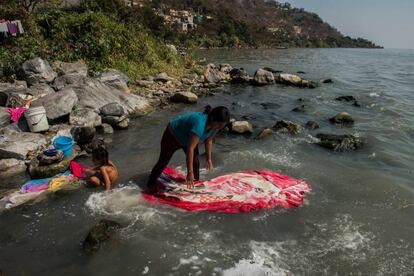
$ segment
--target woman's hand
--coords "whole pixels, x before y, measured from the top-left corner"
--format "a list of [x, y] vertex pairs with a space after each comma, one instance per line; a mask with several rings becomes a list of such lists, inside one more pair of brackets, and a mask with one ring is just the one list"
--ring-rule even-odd
[[211, 159], [207, 160], [207, 170], [211, 171], [212, 169], [213, 171], [213, 164]]
[[185, 183], [186, 184], [188, 189], [190, 189], [194, 188], [194, 173], [192, 172], [188, 172], [187, 175]]

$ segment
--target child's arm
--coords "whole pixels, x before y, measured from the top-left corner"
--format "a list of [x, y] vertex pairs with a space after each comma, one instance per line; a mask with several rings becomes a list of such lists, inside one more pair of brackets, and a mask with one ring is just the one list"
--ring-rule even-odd
[[105, 186], [105, 188], [106, 190], [110, 190], [112, 186], [112, 184], [108, 173], [105, 167], [101, 167], [100, 170], [103, 177], [104, 182]]

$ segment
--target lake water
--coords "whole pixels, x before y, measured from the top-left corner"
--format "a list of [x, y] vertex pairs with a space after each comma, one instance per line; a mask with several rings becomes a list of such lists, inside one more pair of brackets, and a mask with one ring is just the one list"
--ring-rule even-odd
[[[227, 85], [215, 96], [203, 98], [194, 106], [176, 106], [133, 121], [129, 130], [113, 134], [114, 144], [110, 149], [110, 156], [120, 169], [121, 180], [119, 187], [109, 192], [86, 189], [79, 190], [64, 196], [53, 196], [46, 201], [0, 214], [0, 269], [4, 275], [270, 275], [413, 275], [414, 265], [414, 50], [310, 49], [290, 49], [286, 50], [223, 50], [202, 51], [197, 54], [215, 63], [227, 63], [244, 68], [253, 74], [257, 68], [267, 66], [287, 72], [306, 71], [305, 77], [311, 79], [333, 78], [334, 82], [312, 90], [277, 85], [263, 87]], [[202, 109], [206, 104], [229, 106], [235, 118], [249, 115], [257, 133], [261, 128], [273, 126], [277, 120], [288, 119], [304, 125], [308, 120], [318, 121], [320, 130], [305, 130], [297, 136], [275, 135], [259, 142], [251, 136], [224, 135], [217, 139], [214, 149], [215, 171], [203, 174], [204, 179], [246, 169], [268, 169], [306, 180], [313, 188], [302, 207], [294, 210], [273, 209], [241, 214], [229, 214], [202, 212], [190, 213], [168, 207], [148, 204], [139, 196], [140, 188], [159, 153], [159, 142], [167, 121], [178, 114]], [[91, 226], [102, 218], [113, 219], [129, 225], [115, 236], [113, 240], [94, 255], [88, 257], [82, 253], [81, 243]], [[368, 138], [368, 145], [360, 151], [346, 153], [334, 153], [315, 145], [313, 136], [320, 132], [341, 134], [348, 133]], [[340, 128], [330, 124], [327, 119], [342, 111], [350, 112], [357, 122], [350, 128]], [[351, 95], [357, 98], [362, 107], [333, 100], [342, 95]], [[180, 152], [172, 161], [173, 166], [184, 165], [184, 154]], [[302, 104], [308, 105], [307, 113], [295, 113], [290, 110]]]

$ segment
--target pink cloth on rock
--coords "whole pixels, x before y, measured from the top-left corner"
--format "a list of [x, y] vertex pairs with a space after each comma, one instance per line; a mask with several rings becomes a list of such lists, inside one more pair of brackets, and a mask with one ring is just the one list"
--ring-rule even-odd
[[84, 173], [85, 169], [86, 170], [92, 169], [90, 167], [82, 165], [74, 161], [73, 160], [70, 164], [70, 170], [75, 177], [81, 178], [85, 178], [87, 176]]
[[14, 123], [17, 124], [20, 118], [23, 114], [27, 108], [23, 107], [19, 107], [21, 108], [8, 108], [7, 110], [10, 114]]
[[153, 194], [144, 192], [144, 198], [149, 201], [161, 204], [166, 204], [189, 211], [200, 211], [204, 210], [231, 213], [246, 212], [264, 208], [273, 208], [277, 206], [285, 208], [295, 208], [301, 205], [304, 199], [304, 194], [312, 189], [310, 185], [303, 181], [294, 179], [271, 171], [245, 171], [226, 175], [218, 177], [209, 181], [199, 181], [195, 183], [196, 187], [193, 189], [188, 189], [184, 183], [185, 179], [184, 175], [173, 168], [169, 167], [164, 170], [158, 181], [157, 187], [158, 191]]

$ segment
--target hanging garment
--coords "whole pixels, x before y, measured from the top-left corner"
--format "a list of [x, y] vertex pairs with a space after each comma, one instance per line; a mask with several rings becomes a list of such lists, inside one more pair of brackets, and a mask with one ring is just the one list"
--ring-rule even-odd
[[9, 114], [10, 114], [13, 121], [16, 125], [19, 121], [19, 120], [27, 108], [25, 107], [21, 107], [19, 108], [8, 108], [7, 110]]
[[16, 25], [17, 25], [18, 30], [19, 34], [23, 34], [24, 32], [24, 30], [22, 24], [20, 20], [15, 20], [10, 22]]
[[185, 179], [185, 175], [168, 166], [158, 180], [157, 187], [158, 191], [154, 194], [144, 193], [144, 198], [149, 201], [157, 203], [169, 205], [189, 211], [200, 211], [204, 210], [231, 213], [246, 212], [263, 208], [273, 208], [277, 206], [285, 208], [295, 208], [301, 205], [304, 199], [304, 193], [311, 191], [311, 186], [303, 181], [294, 179], [271, 171], [247, 171], [221, 176], [209, 181], [197, 181], [194, 189], [188, 189], [184, 183]]
[[8, 30], [11, 35], [16, 36], [18, 33], [18, 26], [15, 24], [10, 22], [10, 23], [7, 24]]
[[8, 27], [6, 22], [2, 22], [1, 24], [0, 22], [0, 33], [2, 33], [6, 36], [8, 35], [6, 34], [10, 31], [8, 31]]

